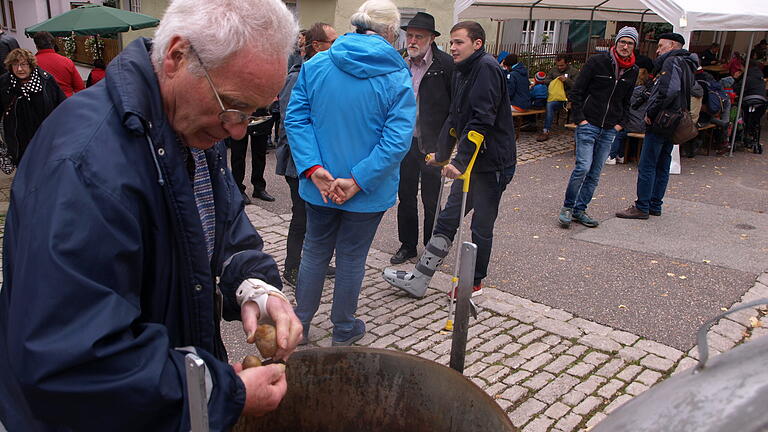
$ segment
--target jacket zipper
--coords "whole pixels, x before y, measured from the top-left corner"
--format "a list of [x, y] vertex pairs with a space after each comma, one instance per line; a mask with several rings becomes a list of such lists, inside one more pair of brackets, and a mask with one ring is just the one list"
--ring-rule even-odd
[[607, 115], [610, 109], [610, 103], [611, 101], [619, 80], [618, 76], [615, 82], [611, 93], [608, 100], [606, 109], [601, 125], [601, 129], [604, 128], [605, 121], [607, 117]]

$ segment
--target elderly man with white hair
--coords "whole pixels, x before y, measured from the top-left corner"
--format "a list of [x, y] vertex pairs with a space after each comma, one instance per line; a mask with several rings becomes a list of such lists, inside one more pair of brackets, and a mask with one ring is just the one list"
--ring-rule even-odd
[[220, 319], [240, 320], [250, 343], [259, 322], [271, 318], [277, 329], [277, 360], [288, 358], [301, 338], [301, 325], [281, 291], [276, 262], [262, 250], [263, 242], [245, 215], [243, 201], [227, 166], [223, 138], [244, 136], [251, 111], [271, 104], [286, 76], [286, 61], [297, 32], [296, 22], [281, 0], [176, 0], [170, 3], [153, 40], [135, 40], [109, 65], [105, 84], [75, 95], [51, 114], [34, 138], [14, 180], [6, 226], [3, 257], [3, 285], [0, 294], [0, 419], [9, 431], [78, 430], [190, 430], [184, 361], [186, 353], [194, 353], [205, 365], [209, 430], [228, 430], [241, 415], [260, 415], [276, 407], [286, 392], [285, 367], [279, 364], [243, 370], [240, 364], [229, 365], [219, 330]]

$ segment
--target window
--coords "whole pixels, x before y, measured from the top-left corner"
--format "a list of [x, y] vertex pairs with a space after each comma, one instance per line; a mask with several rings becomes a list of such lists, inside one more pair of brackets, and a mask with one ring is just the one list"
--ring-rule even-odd
[[4, 0], [0, 0], [0, 12], [2, 15], [2, 26], [3, 28], [7, 28], [8, 26], [6, 14], [5, 2]]
[[522, 44], [530, 44], [534, 43], [534, 36], [536, 29], [536, 21], [532, 22], [528, 20], [523, 21], [522, 36]]
[[132, 12], [140, 13], [141, 11], [141, 0], [130, 0], [129, 7]]
[[10, 22], [10, 26], [11, 30], [15, 30], [16, 28], [15, 16], [14, 11], [14, 5], [12, 0], [9, 0], [9, 8]]
[[542, 43], [551, 44], [555, 42], [555, 20], [548, 20], [544, 22], [542, 37]]

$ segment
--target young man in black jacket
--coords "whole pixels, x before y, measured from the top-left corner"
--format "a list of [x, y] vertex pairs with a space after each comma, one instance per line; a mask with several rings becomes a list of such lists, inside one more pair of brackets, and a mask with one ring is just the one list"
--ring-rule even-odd
[[[492, 246], [493, 230], [501, 197], [514, 174], [516, 165], [516, 145], [505, 75], [494, 58], [484, 51], [485, 31], [473, 20], [456, 23], [451, 31], [450, 50], [455, 66], [449, 115], [441, 131], [436, 154], [430, 160], [433, 165], [444, 165], [441, 174], [454, 180], [466, 170], [476, 146], [468, 138], [469, 131], [475, 131], [485, 136], [472, 172], [466, 211], [474, 209], [471, 226], [472, 240], [478, 247], [474, 279], [474, 295], [482, 294], [481, 283], [486, 276]], [[462, 181], [454, 181], [445, 206], [438, 216], [435, 230], [413, 271], [409, 272], [386, 269], [384, 273], [385, 280], [415, 297], [423, 297], [433, 274], [449, 251], [461, 219]], [[455, 157], [450, 159], [454, 146], [458, 148]], [[457, 139], [451, 136], [450, 129], [456, 130]]]
[[694, 71], [697, 66], [690, 53], [682, 48], [685, 43], [683, 36], [676, 33], [663, 33], [659, 38], [657, 53], [658, 57], [653, 61], [657, 72], [650, 97], [645, 122], [649, 127], [645, 134], [638, 167], [637, 196], [636, 203], [625, 210], [616, 213], [616, 217], [631, 219], [648, 219], [650, 215], [661, 216], [663, 199], [667, 187], [673, 146], [672, 137], [674, 130], [662, 130], [654, 123], [662, 110], [677, 112], [690, 109], [691, 89], [694, 83]]
[[400, 27], [406, 31], [407, 46], [404, 54], [405, 60], [411, 70], [414, 91], [417, 99], [417, 114], [411, 148], [400, 165], [400, 182], [398, 192], [399, 202], [397, 211], [398, 234], [401, 245], [398, 251], [390, 258], [391, 264], [399, 264], [417, 255], [419, 231], [418, 206], [417, 198], [420, 184], [421, 200], [424, 207], [423, 234], [423, 244], [426, 245], [431, 237], [440, 185], [440, 168], [426, 165], [425, 156], [436, 151], [437, 139], [448, 113], [451, 98], [451, 79], [454, 67], [452, 57], [438, 48], [434, 41], [440, 33], [435, 30], [434, 18], [427, 13], [419, 12], [407, 25]]
[[623, 27], [616, 35], [615, 44], [608, 53], [591, 56], [581, 70], [571, 94], [573, 120], [578, 126], [575, 133], [576, 149], [576, 161], [566, 190], [564, 203], [557, 218], [562, 228], [569, 228], [572, 220], [592, 228], [597, 227], [600, 223], [588, 215], [586, 209], [592, 198], [599, 181], [601, 171], [614, 141], [625, 126], [628, 118], [630, 100], [639, 69], [635, 64], [634, 50], [638, 39], [638, 31], [632, 27]]

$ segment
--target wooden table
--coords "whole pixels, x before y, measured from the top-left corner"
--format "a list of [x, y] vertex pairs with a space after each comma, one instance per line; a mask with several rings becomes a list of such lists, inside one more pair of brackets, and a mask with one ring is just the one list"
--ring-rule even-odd
[[709, 66], [704, 66], [701, 68], [705, 71], [712, 73], [716, 75], [716, 79], [722, 76], [728, 75], [729, 71], [727, 65], [707, 65]]

